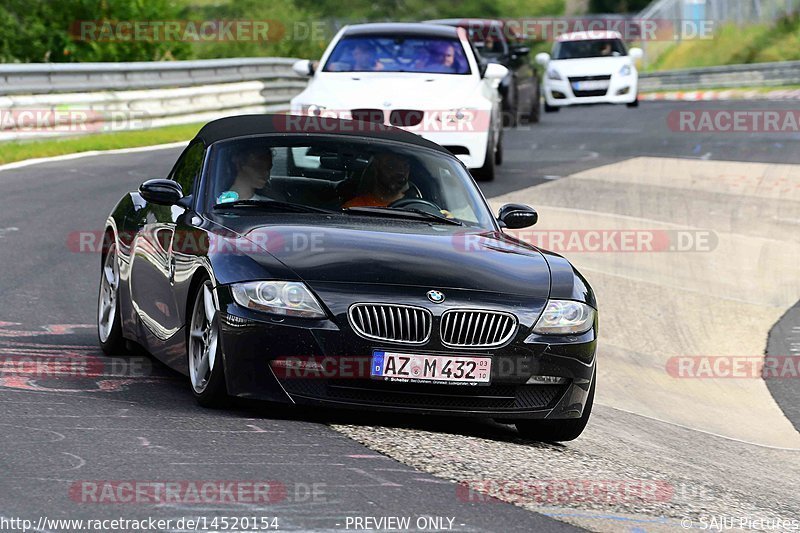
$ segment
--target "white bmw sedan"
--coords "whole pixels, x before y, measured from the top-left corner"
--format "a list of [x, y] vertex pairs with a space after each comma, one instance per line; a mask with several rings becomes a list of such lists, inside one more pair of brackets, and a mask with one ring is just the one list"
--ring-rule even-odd
[[396, 126], [415, 133], [444, 147], [459, 158], [477, 179], [488, 181], [494, 178], [496, 165], [502, 163], [502, 114], [498, 84], [509, 72], [503, 65], [484, 62], [475, 51], [462, 28], [416, 23], [378, 23], [346, 26], [335, 36], [318, 63], [302, 60], [294, 64], [295, 73], [312, 77], [308, 87], [291, 101], [291, 112], [295, 114], [352, 119]]
[[571, 33], [560, 36], [554, 46], [552, 55], [543, 53], [536, 55], [536, 61], [544, 67], [546, 72], [543, 78], [543, 92], [545, 99], [545, 112], [553, 112], [570, 105], [607, 103], [614, 104], [626, 104], [630, 107], [636, 107], [638, 103], [638, 73], [635, 62], [642, 57], [642, 50], [638, 48], [627, 49], [620, 34], [616, 32], [592, 32]]

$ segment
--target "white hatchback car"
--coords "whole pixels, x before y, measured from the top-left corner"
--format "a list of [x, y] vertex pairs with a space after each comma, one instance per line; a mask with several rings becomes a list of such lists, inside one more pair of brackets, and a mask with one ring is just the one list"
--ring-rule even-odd
[[638, 106], [638, 73], [635, 62], [643, 56], [642, 50], [638, 48], [627, 49], [619, 32], [600, 32], [592, 31], [571, 33], [560, 36], [554, 45], [552, 57], [544, 52], [536, 56], [536, 61], [544, 67], [546, 72], [543, 78], [543, 90], [546, 112], [554, 112], [565, 106], [602, 103], [623, 104], [633, 107]]
[[494, 179], [496, 165], [502, 163], [502, 111], [498, 85], [508, 72], [505, 66], [483, 61], [473, 48], [464, 29], [440, 25], [413, 23], [377, 23], [346, 26], [332, 40], [318, 64], [304, 59], [294, 64], [295, 73], [313, 77], [306, 89], [291, 101], [291, 114], [353, 119], [396, 126], [420, 135], [446, 148], [460, 159], [477, 179], [487, 181]]

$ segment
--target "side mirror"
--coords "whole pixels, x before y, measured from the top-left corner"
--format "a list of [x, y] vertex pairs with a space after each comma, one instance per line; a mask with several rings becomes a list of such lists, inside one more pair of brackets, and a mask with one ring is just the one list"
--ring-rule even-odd
[[502, 222], [508, 229], [519, 229], [535, 225], [538, 221], [538, 213], [531, 207], [521, 204], [506, 204], [499, 209], [498, 220]]
[[497, 63], [489, 63], [486, 67], [486, 69], [483, 75], [484, 78], [492, 80], [501, 80], [508, 75], [509, 71], [506, 67]]
[[311, 76], [314, 72], [314, 68], [312, 62], [309, 60], [299, 60], [293, 64], [292, 68], [294, 72], [300, 76], [307, 77]]
[[520, 56], [527, 56], [530, 52], [530, 48], [526, 46], [514, 46], [511, 48], [511, 52], [513, 55]]
[[535, 59], [536, 63], [544, 67], [546, 67], [549, 62], [550, 62], [551, 58], [549, 54], [545, 53], [540, 53], [535, 56]]
[[175, 181], [164, 179], [151, 179], [141, 184], [139, 188], [139, 192], [143, 199], [150, 203], [170, 206], [178, 204], [184, 197], [182, 187]]
[[642, 49], [637, 47], [634, 47], [629, 50], [629, 56], [634, 60], [639, 60], [643, 57], [643, 53], [644, 53]]

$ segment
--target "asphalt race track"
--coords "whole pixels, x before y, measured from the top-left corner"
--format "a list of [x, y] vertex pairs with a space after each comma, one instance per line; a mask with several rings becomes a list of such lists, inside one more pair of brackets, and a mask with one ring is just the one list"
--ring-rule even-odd
[[[99, 230], [118, 197], [148, 178], [165, 176], [180, 150], [176, 148], [72, 159], [0, 171], [0, 297], [0, 352], [5, 366], [0, 374], [0, 518], [146, 518], [173, 519], [171, 530], [195, 529], [177, 524], [180, 517], [277, 517], [280, 529], [331, 531], [357, 528], [356, 518], [407, 517], [424, 530], [491, 531], [568, 531], [580, 526], [599, 531], [662, 531], [707, 525], [713, 520], [797, 520], [800, 507], [800, 379], [677, 377], [670, 370], [674, 358], [732, 356], [755, 358], [771, 355], [800, 355], [797, 303], [800, 298], [800, 135], [785, 133], [684, 133], [668, 128], [669, 112], [687, 109], [793, 109], [793, 103], [643, 103], [640, 108], [588, 107], [543, 116], [541, 124], [505, 131], [505, 159], [496, 181], [481, 187], [494, 205], [513, 200], [531, 204], [541, 213], [537, 229], [554, 233], [643, 229], [668, 239], [660, 250], [563, 250], [597, 289], [602, 323], [597, 404], [585, 434], [571, 444], [549, 445], [521, 441], [511, 427], [489, 421], [446, 420], [285, 409], [257, 403], [240, 403], [225, 412], [197, 408], [186, 380], [146, 357], [103, 358], [93, 330], [100, 259], [80, 237]], [[270, 482], [255, 497], [216, 502], [121, 502], [94, 489], [131, 483], [203, 482]], [[63, 370], [48, 377], [7, 365], [16, 358], [79, 361], [81, 372]], [[60, 530], [44, 522], [37, 529]], [[376, 528], [392, 530], [386, 521]]]

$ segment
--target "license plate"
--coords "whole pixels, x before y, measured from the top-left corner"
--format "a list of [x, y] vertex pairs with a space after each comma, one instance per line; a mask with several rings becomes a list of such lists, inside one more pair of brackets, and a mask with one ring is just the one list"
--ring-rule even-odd
[[610, 82], [602, 80], [590, 80], [588, 81], [582, 81], [573, 83], [573, 89], [581, 91], [587, 91], [608, 89]]
[[372, 379], [391, 381], [415, 383], [443, 383], [459, 385], [486, 385], [490, 384], [491, 368], [491, 357], [439, 356], [397, 353], [382, 351], [373, 351], [371, 374]]

